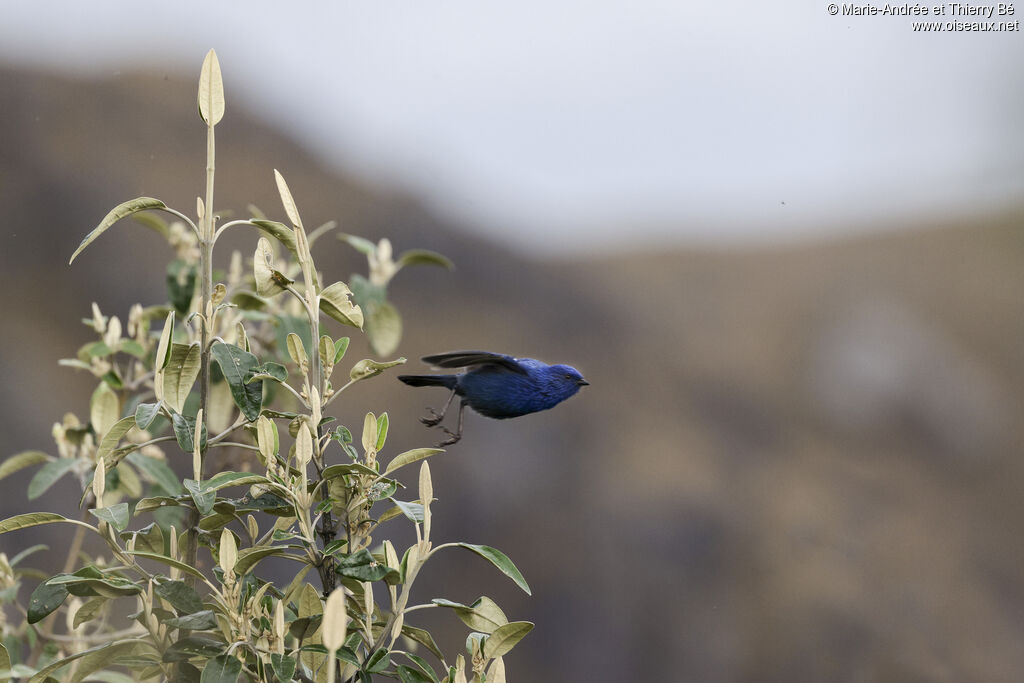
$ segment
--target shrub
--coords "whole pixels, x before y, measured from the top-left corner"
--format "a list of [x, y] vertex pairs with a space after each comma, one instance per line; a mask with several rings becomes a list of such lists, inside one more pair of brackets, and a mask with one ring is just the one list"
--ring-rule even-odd
[[[451, 266], [443, 256], [422, 249], [394, 258], [388, 240], [376, 244], [348, 234], [341, 237], [368, 257], [369, 274], [325, 285], [311, 255], [315, 243], [335, 226], [329, 222], [307, 233], [283, 176], [274, 172], [288, 224], [259, 215], [218, 225], [213, 206], [215, 166], [214, 128], [224, 114], [223, 85], [215, 53], [210, 51], [201, 70], [198, 105], [208, 136], [205, 199], [197, 200], [197, 221], [153, 198], [142, 197], [118, 205], [85, 237], [71, 261], [120, 219], [131, 216], [166, 238], [177, 255], [167, 268], [168, 304], [132, 308], [124, 325], [95, 306], [87, 323], [97, 337], [61, 364], [94, 374], [98, 381], [85, 423], [69, 413], [53, 428], [57, 456], [37, 451], [18, 453], [0, 464], [0, 479], [25, 467], [40, 466], [28, 485], [28, 499], [40, 498], [60, 477], [71, 476], [81, 485], [83, 517], [75, 520], [49, 511], [21, 514], [0, 522], [0, 533], [56, 522], [75, 527], [63, 573], [48, 577], [25, 567], [25, 559], [46, 547], [32, 546], [12, 557], [0, 553], [0, 678], [27, 677], [34, 682], [62, 680], [287, 681], [467, 681], [463, 654], [450, 663], [429, 632], [411, 625], [409, 616], [419, 609], [447, 607], [472, 630], [466, 642], [473, 681], [505, 681], [503, 657], [533, 626], [528, 622], [511, 622], [487, 596], [467, 605], [441, 599], [410, 605], [413, 585], [424, 564], [441, 550], [461, 547], [487, 560], [529, 593], [527, 582], [506, 555], [486, 545], [434, 542], [430, 508], [434, 498], [428, 458], [443, 451], [425, 446], [384, 458], [390, 421], [387, 412], [367, 412], [358, 435], [326, 412], [358, 383], [379, 376], [406, 359], [357, 361], [341, 374], [350, 338], [325, 334], [325, 318], [366, 333], [374, 353], [392, 354], [401, 338], [401, 317], [387, 299], [388, 282], [401, 267], [421, 263]], [[251, 271], [237, 252], [215, 282], [212, 257], [217, 239], [230, 227], [258, 231]], [[276, 585], [257, 574], [262, 560], [285, 557], [299, 567], [287, 585]], [[389, 522], [405, 519], [415, 527], [416, 542], [402, 552], [382, 534]], [[419, 463], [415, 501], [396, 475]], [[214, 454], [229, 454], [238, 471], [211, 472]], [[183, 457], [191, 460], [191, 478], [180, 479], [168, 463]], [[102, 539], [102, 554], [91, 558], [82, 549], [88, 534]], [[17, 601], [23, 581], [41, 576], [24, 607]]]

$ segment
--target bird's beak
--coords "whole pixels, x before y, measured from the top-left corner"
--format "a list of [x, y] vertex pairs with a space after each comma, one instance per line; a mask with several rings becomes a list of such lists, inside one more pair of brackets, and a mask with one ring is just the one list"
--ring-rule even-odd
[[578, 381], [577, 379], [577, 385], [580, 386], [586, 386], [590, 385], [590, 383], [581, 377]]

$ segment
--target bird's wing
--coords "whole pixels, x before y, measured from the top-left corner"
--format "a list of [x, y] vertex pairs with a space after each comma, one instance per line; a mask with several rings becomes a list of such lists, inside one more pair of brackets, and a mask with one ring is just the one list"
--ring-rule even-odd
[[520, 374], [528, 374], [526, 370], [519, 364], [515, 358], [507, 355], [483, 351], [457, 351], [425, 356], [421, 359], [425, 362], [440, 368], [459, 368], [483, 365], [495, 365]]

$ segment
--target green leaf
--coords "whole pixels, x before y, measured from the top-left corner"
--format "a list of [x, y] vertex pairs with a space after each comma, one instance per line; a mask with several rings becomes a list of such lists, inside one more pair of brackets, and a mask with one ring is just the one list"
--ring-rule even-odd
[[448, 270], [454, 270], [454, 264], [446, 257], [436, 252], [422, 249], [412, 249], [404, 252], [400, 255], [397, 261], [397, 265], [399, 269], [406, 266], [413, 265], [432, 265], [439, 266]]
[[104, 437], [114, 424], [118, 421], [120, 414], [119, 400], [112, 388], [105, 382], [100, 382], [92, 395], [90, 402], [90, 422], [98, 439]]
[[92, 530], [96, 532], [96, 528], [86, 523], [66, 518], [61, 515], [55, 513], [41, 512], [34, 512], [14, 516], [0, 521], [0, 534], [21, 529], [49, 523], [63, 522], [78, 525]]
[[121, 342], [121, 351], [136, 357], [141, 360], [145, 357], [146, 351], [143, 346], [133, 339], [123, 339]]
[[141, 213], [133, 216], [133, 220], [137, 221], [140, 224], [153, 230], [166, 239], [169, 235], [169, 228], [167, 222], [162, 218], [153, 214]]
[[523, 621], [506, 623], [495, 629], [484, 642], [483, 654], [487, 658], [501, 657], [507, 653], [534, 628], [534, 623]]
[[167, 207], [162, 201], [147, 197], [141, 197], [120, 204], [108, 213], [96, 228], [91, 231], [82, 241], [69, 260], [70, 265], [80, 253], [104, 232], [116, 222], [125, 217], [140, 211], [155, 209], [163, 209]]
[[0, 671], [10, 671], [12, 663], [7, 648], [2, 644], [0, 644]]
[[181, 482], [165, 461], [152, 458], [136, 451], [127, 456], [127, 461], [140, 470], [145, 477], [169, 495], [174, 496], [184, 491]]
[[236, 486], [256, 484], [268, 484], [271, 482], [265, 476], [252, 473], [240, 472], [220, 472], [202, 483], [205, 490], [219, 490], [231, 486]]
[[129, 514], [128, 503], [124, 502], [111, 506], [97, 509], [90, 509], [89, 512], [95, 517], [112, 525], [117, 531], [121, 531], [125, 529], [129, 521]]
[[[194, 436], [196, 424], [196, 417], [187, 417], [176, 412], [172, 414], [172, 425], [179, 447], [186, 453], [191, 454], [194, 450]], [[200, 450], [206, 449], [207, 439], [207, 431], [205, 423], [201, 426], [200, 445]]]
[[376, 245], [371, 241], [364, 238], [349, 234], [343, 233], [339, 233], [337, 237], [362, 253], [368, 256], [374, 254], [376, 250]]
[[375, 449], [378, 451], [382, 450], [386, 441], [389, 425], [389, 419], [388, 415], [385, 411], [379, 417], [377, 421], [377, 437], [375, 445]]
[[432, 683], [431, 679], [421, 673], [417, 670], [404, 665], [398, 665], [396, 669], [399, 679], [403, 683]]
[[382, 648], [375, 651], [366, 661], [363, 668], [367, 673], [380, 673], [384, 671], [391, 665], [390, 654], [388, 650]]
[[297, 250], [294, 232], [292, 229], [280, 222], [260, 219], [250, 219], [251, 223], [275, 238], [293, 254], [297, 257]]
[[161, 403], [141, 403], [136, 407], [135, 418], [136, 426], [143, 430], [147, 429], [159, 413]]
[[137, 550], [159, 554], [163, 554], [165, 545], [165, 541], [162, 528], [154, 522], [138, 530], [120, 533], [121, 538], [127, 542], [130, 538], [133, 541]]
[[364, 320], [362, 311], [359, 306], [353, 303], [350, 299], [352, 292], [344, 282], [339, 281], [322, 290], [319, 297], [319, 305], [321, 310], [332, 318], [343, 324], [362, 329]]
[[188, 315], [195, 292], [198, 270], [196, 264], [179, 259], [175, 259], [168, 263], [166, 271], [166, 283], [169, 301], [176, 312], [183, 316]]
[[391, 499], [403, 514], [411, 521], [415, 523], [420, 523], [424, 521], [424, 508], [423, 504], [415, 502], [406, 502], [391, 498]]
[[355, 364], [350, 372], [350, 380], [357, 381], [373, 377], [380, 374], [386, 369], [406, 363], [406, 359], [402, 357], [392, 361], [384, 362], [380, 362], [369, 359], [362, 360]]
[[471, 629], [490, 634], [499, 627], [508, 623], [507, 617], [497, 604], [487, 596], [482, 596], [469, 606], [444, 599], [433, 599], [432, 602], [437, 605], [454, 609], [458, 617]]
[[373, 353], [381, 355], [389, 355], [397, 349], [401, 340], [403, 328], [401, 316], [395, 307], [388, 302], [366, 306], [365, 329]]
[[75, 654], [54, 662], [40, 670], [29, 679], [29, 683], [43, 683], [54, 673], [72, 662], [79, 660], [73, 675], [63, 679], [69, 683], [78, 683], [98, 670], [116, 662], [124, 656], [132, 654], [141, 649], [149, 649], [153, 647], [143, 640], [122, 640], [103, 644]]
[[97, 617], [105, 606], [111, 599], [104, 596], [97, 596], [86, 601], [75, 613], [73, 621], [73, 628], [77, 629], [80, 625], [88, 622]]
[[301, 227], [302, 225], [297, 206], [282, 174], [276, 169], [274, 169], [275, 182], [286, 214], [294, 226]]
[[533, 595], [525, 579], [510, 559], [502, 552], [490, 546], [465, 543], [456, 543], [455, 546], [461, 547], [469, 550], [488, 560], [501, 571], [508, 576], [527, 594]]
[[221, 653], [226, 649], [227, 645], [224, 641], [210, 636], [197, 634], [184, 637], [173, 644], [163, 653], [162, 662], [175, 662], [186, 661], [194, 657], [212, 657]]
[[336, 566], [337, 573], [348, 578], [364, 581], [376, 581], [385, 578], [390, 572], [397, 575], [397, 571], [376, 560], [366, 548], [357, 552], [339, 559]]
[[52, 585], [64, 585], [71, 594], [81, 597], [86, 596], [100, 595], [108, 597], [119, 597], [138, 594], [143, 590], [140, 586], [122, 577], [103, 572], [91, 566], [80, 569], [73, 574], [62, 574], [51, 578], [48, 583]]
[[264, 363], [262, 367], [258, 369], [260, 373], [268, 375], [272, 377], [277, 381], [282, 383], [286, 381], [288, 377], [288, 373], [287, 369], [284, 365], [271, 361], [269, 361]]
[[212, 610], [201, 610], [201, 611], [179, 617], [162, 619], [160, 622], [172, 628], [196, 631], [216, 629], [218, 624], [215, 614]]
[[116, 421], [109, 429], [103, 437], [97, 449], [97, 458], [104, 457], [112, 453], [123, 437], [136, 426], [135, 418], [134, 414]]
[[49, 547], [43, 544], [38, 544], [23, 550], [15, 555], [9, 560], [9, 564], [11, 567], [15, 567], [24, 559], [38, 551], [47, 550]]
[[48, 462], [36, 472], [30, 481], [27, 490], [27, 496], [29, 500], [34, 500], [44, 493], [59, 479], [78, 465], [79, 460], [75, 458], [60, 458]]
[[401, 453], [391, 460], [387, 466], [383, 474], [387, 475], [404, 466], [431, 456], [440, 453], [444, 452], [444, 449], [436, 448], [418, 448]]
[[184, 486], [191, 496], [195, 504], [201, 515], [205, 516], [211, 514], [216, 498], [216, 490], [211, 490], [204, 487], [201, 483], [191, 479], [184, 479]]
[[345, 464], [332, 465], [326, 468], [322, 474], [322, 479], [330, 479], [350, 474], [359, 474], [368, 475], [376, 477], [378, 474], [375, 470], [360, 463], [343, 463]]
[[37, 623], [58, 608], [70, 594], [64, 585], [52, 585], [44, 581], [31, 593], [27, 610], [27, 621], [31, 624]]
[[170, 359], [170, 346], [173, 335], [175, 312], [172, 307], [166, 315], [164, 327], [162, 329], [160, 338], [154, 360], [154, 370], [163, 370], [167, 365]]
[[9, 457], [0, 464], [0, 480], [20, 470], [33, 465], [54, 460], [53, 456], [51, 456], [43, 452], [33, 450], [18, 453]]
[[281, 654], [275, 653], [271, 653], [271, 665], [275, 675], [280, 682], [287, 682], [292, 680], [297, 666], [297, 662], [294, 658]]
[[238, 575], [242, 575], [261, 560], [269, 556], [292, 556], [287, 552], [287, 548], [279, 546], [249, 547], [240, 551], [239, 550], [234, 570]]
[[164, 380], [163, 384], [164, 400], [169, 407], [176, 413], [180, 413], [195, 381], [200, 371], [200, 347], [198, 343], [186, 345], [176, 343], [171, 345], [171, 352], [169, 361], [164, 370]]
[[158, 596], [162, 598], [183, 614], [193, 614], [204, 609], [202, 601], [196, 592], [183, 581], [173, 581], [169, 580], [155, 586], [154, 590]]
[[136, 513], [153, 510], [163, 507], [183, 506], [183, 502], [174, 497], [164, 496], [156, 496], [143, 498], [136, 504]]
[[[201, 71], [198, 98], [198, 107], [201, 118], [211, 127], [215, 125], [222, 119], [225, 109], [225, 101], [224, 90], [220, 66], [215, 52], [212, 48], [204, 59]], [[207, 211], [213, 211], [213, 207], [207, 207]]]
[[437, 676], [430, 665], [422, 658], [414, 654], [407, 652], [401, 652], [401, 654], [413, 661], [422, 673], [427, 676], [428, 680], [432, 683], [439, 683]]
[[444, 661], [444, 656], [429, 631], [405, 624], [401, 629], [402, 634], [423, 645], [440, 660]]
[[248, 421], [254, 422], [259, 416], [263, 400], [263, 381], [248, 383], [249, 379], [261, 369], [259, 359], [254, 355], [236, 346], [217, 342], [211, 348], [213, 359], [217, 362], [229, 385], [234, 401]]
[[350, 342], [350, 337], [342, 337], [334, 341], [336, 352], [332, 364], [337, 365], [345, 355]]
[[162, 563], [181, 570], [201, 580], [205, 578], [202, 573], [191, 566], [161, 554], [145, 551], [122, 551], [127, 554]]

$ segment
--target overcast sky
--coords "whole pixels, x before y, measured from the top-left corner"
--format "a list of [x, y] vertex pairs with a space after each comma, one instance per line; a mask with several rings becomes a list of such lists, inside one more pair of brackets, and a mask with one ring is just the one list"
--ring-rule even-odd
[[540, 236], [556, 250], [663, 239], [731, 243], [824, 234], [852, 226], [882, 228], [916, 218], [1000, 208], [1024, 191], [1024, 36], [1020, 33], [914, 33], [910, 17], [829, 16], [826, 2], [727, 2], [568, 0], [368, 2], [103, 2], [36, 2], [6, 3], [0, 15], [0, 61], [49, 65], [101, 75], [149, 67], [197, 72], [207, 49], [216, 47], [224, 72], [229, 106], [241, 103], [287, 130], [332, 162], [411, 188], [441, 210], [492, 232], [531, 242]]

